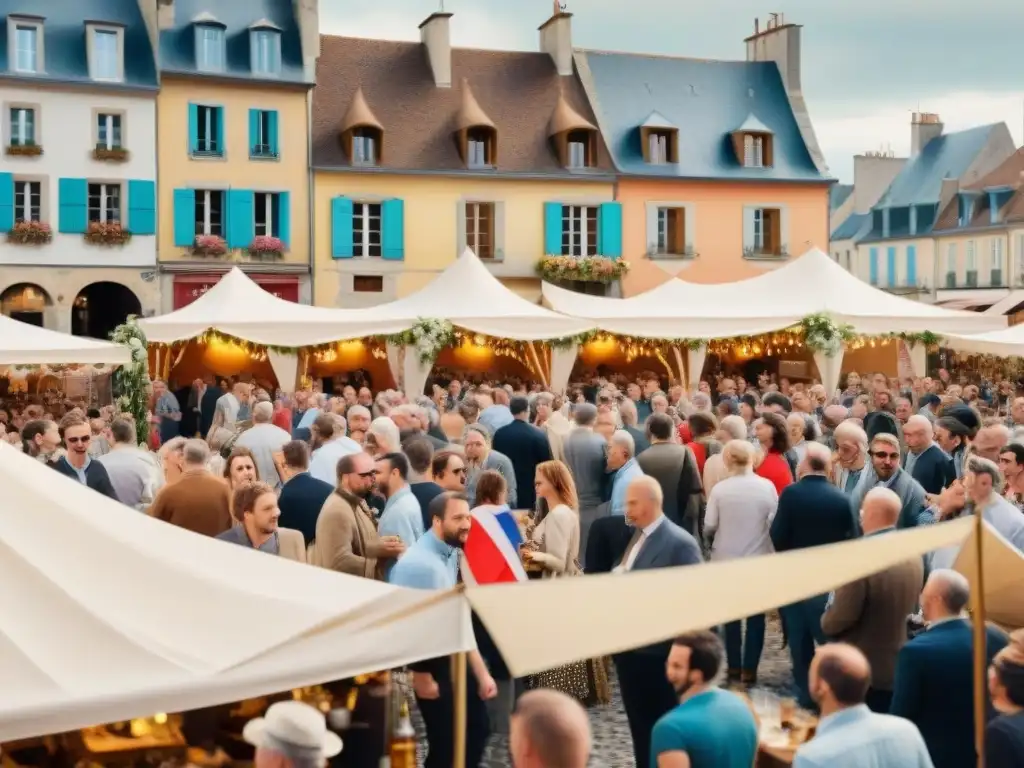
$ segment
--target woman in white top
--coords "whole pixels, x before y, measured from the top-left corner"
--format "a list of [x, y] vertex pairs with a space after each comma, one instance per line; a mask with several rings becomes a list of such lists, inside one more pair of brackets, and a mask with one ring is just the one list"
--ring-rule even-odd
[[[774, 484], [754, 473], [755, 448], [746, 440], [731, 440], [723, 449], [723, 459], [728, 476], [716, 484], [708, 498], [704, 529], [705, 537], [711, 541], [711, 561], [717, 561], [773, 553], [769, 530], [777, 509], [778, 497]], [[757, 669], [763, 649], [765, 630], [765, 615], [761, 614], [730, 622], [724, 626], [729, 680], [752, 684], [756, 683]], [[745, 642], [742, 638], [745, 623]]]
[[580, 571], [577, 561], [580, 543], [580, 525], [577, 494], [574, 482], [566, 465], [558, 461], [547, 461], [538, 465], [535, 472], [535, 485], [537, 498], [544, 500], [545, 504], [530, 535], [530, 539], [535, 549], [524, 549], [524, 556], [530, 563], [539, 565], [544, 569], [543, 578], [567, 575], [578, 575]]
[[[703, 482], [705, 496], [709, 497], [713, 489], [719, 482], [727, 477], [724, 461], [724, 457], [722, 451], [707, 457], [704, 465]], [[746, 440], [748, 431], [746, 423], [741, 416], [735, 415], [725, 416], [720, 422], [715, 438], [724, 445], [733, 440]]]

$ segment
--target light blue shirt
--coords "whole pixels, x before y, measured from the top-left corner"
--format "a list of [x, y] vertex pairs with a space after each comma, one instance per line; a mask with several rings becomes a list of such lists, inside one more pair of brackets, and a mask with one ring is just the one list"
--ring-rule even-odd
[[444, 590], [453, 588], [457, 582], [459, 559], [459, 551], [441, 541], [432, 529], [424, 534], [397, 562], [392, 568], [388, 576], [388, 581], [393, 585], [417, 589]]
[[611, 497], [610, 512], [614, 515], [624, 515], [626, 510], [626, 490], [632, 480], [644, 474], [635, 457], [633, 457], [617, 470], [614, 477]]
[[340, 459], [345, 456], [359, 453], [363, 450], [360, 445], [350, 438], [343, 436], [332, 440], [314, 451], [311, 458], [309, 469], [309, 474], [315, 478], [328, 483], [333, 487], [337, 487], [337, 465]]
[[81, 484], [87, 484], [87, 480], [86, 471], [92, 462], [92, 458], [87, 454], [86, 455], [85, 461], [80, 469], [76, 467], [68, 460], [68, 465], [74, 469]]
[[797, 750], [792, 768], [934, 768], [924, 741], [916, 726], [905, 718], [871, 712], [864, 703], [821, 718], [815, 737]]
[[388, 499], [379, 519], [378, 532], [380, 536], [398, 536], [407, 547], [411, 547], [424, 534], [422, 510], [417, 499], [407, 484]]
[[311, 428], [314, 421], [320, 414], [320, 409], [316, 408], [310, 408], [305, 411], [296, 426], [296, 429], [307, 428]]
[[509, 408], [503, 405], [492, 405], [484, 409], [478, 416], [478, 422], [486, 427], [493, 438], [498, 429], [512, 423], [514, 419]]

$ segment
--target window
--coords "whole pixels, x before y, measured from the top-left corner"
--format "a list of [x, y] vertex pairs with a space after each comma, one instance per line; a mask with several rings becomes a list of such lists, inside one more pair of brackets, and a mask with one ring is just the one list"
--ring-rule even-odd
[[752, 210], [752, 224], [750, 248], [755, 255], [783, 255], [783, 249], [781, 239], [781, 210], [774, 208], [760, 208]]
[[472, 168], [490, 167], [493, 163], [493, 131], [478, 128], [469, 130], [467, 137], [467, 165]]
[[377, 132], [371, 129], [363, 128], [356, 128], [352, 134], [352, 162], [356, 165], [376, 165], [377, 161]]
[[197, 109], [196, 144], [195, 153], [202, 155], [222, 155], [224, 150], [220, 145], [222, 112], [220, 107], [199, 105]]
[[592, 149], [591, 151], [592, 137], [588, 131], [571, 131], [567, 137], [567, 168], [572, 169], [582, 169], [593, 166]]
[[947, 246], [946, 265], [946, 284], [948, 288], [956, 287], [958, 266], [957, 259], [957, 247], [956, 243], [951, 243]]
[[764, 167], [764, 137], [748, 134], [744, 136], [744, 167], [753, 168], [759, 168]]
[[667, 132], [661, 131], [651, 131], [648, 136], [649, 148], [649, 162], [653, 164], [666, 164], [670, 162], [670, 151], [671, 137]]
[[122, 116], [118, 114], [106, 114], [102, 113], [97, 116], [97, 147], [103, 149], [113, 149], [122, 147]]
[[14, 221], [41, 221], [41, 182], [37, 181], [14, 181]]
[[88, 188], [88, 214], [90, 222], [118, 222], [122, 221], [121, 212], [121, 184], [101, 183], [89, 183]]
[[657, 209], [657, 230], [656, 253], [660, 255], [683, 255], [686, 251], [685, 226], [685, 209], [676, 207], [665, 207]]
[[965, 249], [966, 257], [966, 269], [972, 271], [977, 269], [976, 263], [975, 240], [967, 240]]
[[353, 291], [358, 292], [379, 293], [383, 292], [383, 276], [377, 275], [355, 275], [353, 278]]
[[581, 256], [592, 256], [597, 254], [598, 207], [594, 206], [573, 206], [565, 205], [562, 209], [563, 213], [562, 228], [562, 255]]
[[30, 146], [36, 144], [35, 115], [35, 109], [21, 107], [13, 107], [10, 114], [10, 146]]
[[280, 237], [280, 196], [275, 193], [263, 193], [259, 192], [254, 194], [254, 235]]
[[472, 250], [480, 259], [493, 259], [495, 255], [494, 239], [495, 223], [495, 204], [475, 202], [465, 204], [466, 235], [466, 246]]
[[277, 156], [276, 138], [274, 129], [275, 113], [269, 110], [260, 110], [255, 112], [253, 144], [251, 152], [252, 157], [272, 158]]
[[357, 257], [378, 257], [382, 256], [381, 237], [381, 203], [357, 203], [353, 204], [353, 255]]
[[223, 28], [209, 25], [198, 25], [196, 29], [196, 45], [197, 67], [200, 71], [209, 72], [222, 72], [225, 67], [225, 32]]
[[39, 40], [41, 31], [41, 26], [34, 24], [19, 24], [15, 26], [14, 44], [15, 48], [14, 63], [14, 69], [19, 72], [28, 73], [37, 73], [41, 71], [40, 62]]
[[92, 34], [92, 58], [91, 65], [92, 79], [97, 80], [117, 81], [122, 79], [121, 74], [120, 48], [119, 31], [113, 30], [93, 29]]
[[995, 286], [999, 286], [1003, 285], [1004, 277], [1004, 245], [1001, 238], [997, 237], [992, 239], [991, 244], [991, 262], [990, 285]]
[[281, 68], [281, 48], [280, 33], [274, 30], [263, 29], [252, 31], [250, 40], [252, 48], [252, 70], [254, 74], [273, 75], [280, 74]]
[[200, 235], [209, 235], [224, 236], [224, 192], [220, 190], [195, 190], [195, 234]]

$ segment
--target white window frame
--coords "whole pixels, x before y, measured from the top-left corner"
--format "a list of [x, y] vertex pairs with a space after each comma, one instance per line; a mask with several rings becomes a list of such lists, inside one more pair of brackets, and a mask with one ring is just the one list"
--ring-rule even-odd
[[[89, 181], [87, 188], [87, 214], [89, 223], [95, 220], [91, 218], [92, 209], [91, 202], [92, 195], [90, 187], [100, 186], [100, 205], [99, 209], [100, 217], [97, 221], [106, 222], [124, 222], [124, 188], [120, 182], [96, 181]], [[109, 206], [109, 200], [115, 196], [111, 194], [113, 188], [117, 188], [117, 197], [118, 206], [116, 211], [111, 210]], [[116, 212], [116, 216], [110, 216]]]
[[18, 145], [24, 146], [30, 142], [39, 145], [38, 137], [36, 107], [16, 106], [10, 106], [9, 120], [10, 124], [10, 132], [9, 143], [13, 145], [17, 139]]
[[1004, 251], [1002, 237], [996, 237], [992, 239], [990, 247], [990, 256], [991, 262], [990, 269], [998, 269], [1004, 271]]
[[[497, 228], [498, 204], [493, 202], [473, 200], [463, 202], [464, 210], [463, 223], [463, 235], [466, 247], [470, 248], [480, 258], [491, 261], [497, 258]], [[490, 210], [491, 232], [490, 255], [485, 257], [480, 256], [480, 209], [485, 206]], [[472, 230], [473, 237], [469, 237]]]
[[[591, 232], [589, 228], [592, 211], [594, 215], [594, 226], [599, 228], [599, 205], [573, 205], [563, 204], [562, 209], [562, 255], [581, 256], [598, 256], [597, 245], [597, 230], [594, 231], [595, 241], [593, 252], [588, 252]], [[580, 245], [578, 249], [573, 245], [573, 239], [577, 233], [580, 237]]]
[[764, 168], [764, 137], [752, 134], [744, 134], [744, 167], [751, 168]]
[[[195, 234], [197, 235], [225, 237], [226, 233], [225, 226], [225, 215], [226, 195], [224, 190], [218, 189], [196, 189], [194, 193], [196, 202], [202, 206], [203, 213], [202, 222], [194, 221], [197, 229], [201, 226], [202, 231]], [[215, 195], [220, 197], [220, 233], [213, 232], [212, 202]], [[192, 218], [196, 219], [194, 213]]]
[[751, 245], [755, 253], [762, 253], [764, 246], [764, 208], [754, 208], [752, 214], [752, 238]]
[[268, 76], [280, 75], [282, 68], [281, 34], [278, 30], [264, 28], [250, 30], [251, 69], [253, 74]]
[[975, 240], [971, 239], [966, 241], [965, 248], [965, 271], [977, 271], [977, 266]]
[[958, 262], [957, 243], [953, 242], [948, 244], [946, 258], [946, 274], [952, 273], [956, 275], [958, 271]]
[[[42, 221], [42, 182], [37, 179], [14, 179], [14, 221]], [[36, 198], [35, 203], [32, 198]]]
[[[218, 153], [223, 156], [225, 149], [217, 144], [217, 132], [215, 128], [215, 119], [214, 115], [218, 115], [220, 120], [224, 120], [223, 108], [219, 106], [203, 104], [198, 104], [197, 109], [197, 130], [196, 139], [198, 152], [202, 154], [213, 154]], [[205, 134], [199, 129], [205, 129]], [[205, 135], [205, 143], [202, 137]]]
[[664, 133], [660, 133], [656, 131], [651, 131], [648, 135], [648, 155], [650, 163], [659, 165], [664, 164], [668, 164], [669, 144], [669, 137]]
[[216, 24], [197, 24], [195, 28], [195, 38], [196, 66], [199, 71], [216, 73], [225, 71], [226, 65], [226, 29]]
[[[123, 137], [123, 115], [118, 113], [98, 113], [97, 118], [97, 143], [107, 149], [123, 148], [124, 144]], [[114, 138], [115, 128], [119, 138], [115, 144]], [[105, 133], [105, 141], [103, 137]]]
[[[278, 193], [274, 192], [254, 192], [253, 227], [254, 236], [263, 236], [280, 237], [279, 233], [273, 231], [273, 207]], [[260, 231], [260, 227], [255, 213], [262, 207], [263, 208], [264, 218], [264, 223], [262, 227], [264, 231]]]
[[[124, 78], [123, 55], [123, 29], [112, 26], [91, 25], [88, 30], [89, 38], [89, 58], [90, 76], [92, 80], [102, 82], [121, 82]], [[97, 43], [100, 38], [108, 35], [113, 38], [114, 44], [112, 67], [112, 73], [104, 72], [99, 72], [99, 49]]]
[[467, 138], [467, 165], [471, 168], [485, 168], [488, 166], [487, 159], [487, 138]]
[[[364, 129], [356, 128], [352, 136], [352, 161], [354, 165], [367, 166], [373, 166], [377, 164], [377, 153], [378, 147], [377, 136], [374, 132]], [[366, 152], [367, 146], [370, 150], [370, 155], [368, 158]]]
[[[357, 258], [382, 258], [383, 219], [383, 210], [381, 201], [354, 201], [353, 206], [353, 255]], [[373, 231], [377, 231], [379, 235], [378, 244], [371, 244], [370, 235]], [[377, 222], [377, 230], [373, 229], [371, 225], [375, 218]], [[378, 250], [377, 254], [370, 254], [373, 249]], [[356, 227], [357, 220], [362, 226]], [[357, 233], [360, 238], [357, 242]]]
[[588, 167], [586, 161], [587, 143], [578, 141], [567, 141], [567, 168], [574, 170], [580, 170]]
[[[9, 32], [8, 40], [9, 62], [9, 69], [20, 74], [40, 74], [44, 72], [44, 26], [40, 20], [9, 16], [7, 20]], [[29, 33], [32, 44], [31, 50], [20, 48], [19, 43], [19, 34], [23, 31]], [[31, 57], [31, 66], [22, 66], [21, 56], [24, 51]]]

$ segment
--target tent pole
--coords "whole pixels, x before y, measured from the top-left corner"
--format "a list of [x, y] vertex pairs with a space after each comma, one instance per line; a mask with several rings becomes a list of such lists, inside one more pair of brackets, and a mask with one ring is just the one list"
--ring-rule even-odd
[[973, 622], [974, 676], [974, 717], [976, 750], [978, 757], [977, 768], [984, 768], [984, 749], [985, 729], [987, 721], [987, 641], [985, 609], [984, 563], [983, 558], [984, 518], [976, 509], [975, 516], [974, 545], [977, 570], [972, 587], [973, 607], [972, 616]]
[[453, 693], [454, 723], [454, 753], [453, 768], [466, 768], [467, 695], [467, 653], [463, 651], [456, 654], [453, 658]]

